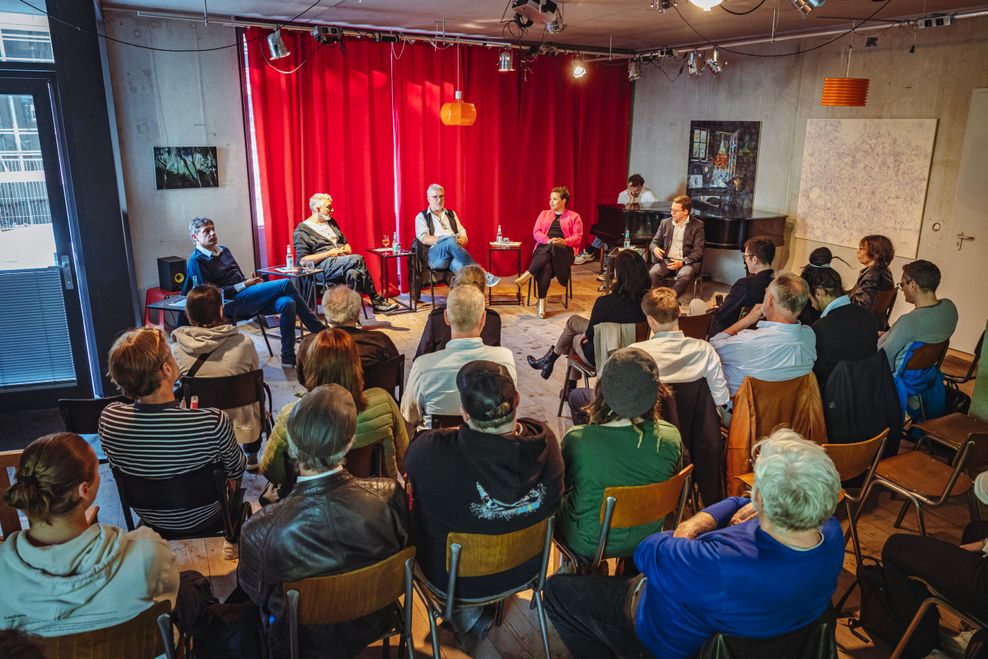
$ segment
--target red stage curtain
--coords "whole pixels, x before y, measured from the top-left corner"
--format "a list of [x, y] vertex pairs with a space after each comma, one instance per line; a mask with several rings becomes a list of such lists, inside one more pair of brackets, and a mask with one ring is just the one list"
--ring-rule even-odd
[[[569, 206], [583, 216], [587, 243], [598, 203], [613, 203], [625, 185], [629, 129], [630, 87], [624, 66], [591, 63], [587, 77], [576, 81], [569, 73], [571, 58], [543, 56], [528, 64], [527, 80], [520, 70], [509, 74], [497, 72], [498, 50], [483, 47], [437, 48], [425, 43], [396, 45], [346, 41], [346, 52], [324, 46], [294, 75], [280, 75], [264, 62], [263, 39], [249, 43], [248, 61], [260, 165], [268, 259], [280, 263], [289, 231], [308, 214], [308, 195], [319, 190], [332, 194], [341, 225], [357, 251], [379, 244], [381, 234], [398, 226], [403, 246], [414, 240], [414, 216], [427, 206], [425, 188], [434, 181], [446, 187], [446, 202], [463, 220], [471, 240], [467, 249], [486, 267], [486, 243], [494, 238], [498, 224], [509, 238], [524, 240], [525, 266], [533, 243], [531, 232], [537, 214], [547, 207], [551, 187], [568, 185], [572, 195]], [[440, 124], [439, 108], [454, 98], [458, 58], [464, 100], [476, 104], [478, 117], [473, 127], [448, 127]], [[316, 47], [309, 35], [295, 32], [283, 34], [292, 56], [274, 63], [285, 71], [293, 68]], [[376, 270], [376, 258], [368, 262]]]

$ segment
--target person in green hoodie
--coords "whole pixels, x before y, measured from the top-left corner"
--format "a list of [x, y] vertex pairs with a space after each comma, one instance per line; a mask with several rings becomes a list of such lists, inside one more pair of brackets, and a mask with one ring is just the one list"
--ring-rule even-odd
[[[595, 552], [600, 532], [600, 513], [604, 490], [608, 487], [645, 485], [664, 481], [677, 473], [682, 453], [681, 437], [677, 427], [662, 419], [659, 402], [660, 384], [658, 367], [649, 354], [638, 348], [625, 348], [614, 353], [607, 361], [594, 389], [593, 399], [589, 408], [590, 424], [572, 427], [563, 438], [562, 453], [565, 465], [565, 490], [557, 520], [557, 535], [577, 556], [590, 560]], [[606, 551], [609, 556], [630, 557], [642, 539], [663, 529], [660, 522], [626, 529], [613, 529], [609, 535]]]

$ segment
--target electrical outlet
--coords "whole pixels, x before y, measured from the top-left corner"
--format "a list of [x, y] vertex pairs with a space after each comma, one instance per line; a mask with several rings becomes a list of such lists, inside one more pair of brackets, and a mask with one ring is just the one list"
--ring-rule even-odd
[[951, 25], [952, 19], [950, 15], [938, 15], [921, 19], [918, 23], [918, 27], [926, 29], [931, 28], [946, 27]]

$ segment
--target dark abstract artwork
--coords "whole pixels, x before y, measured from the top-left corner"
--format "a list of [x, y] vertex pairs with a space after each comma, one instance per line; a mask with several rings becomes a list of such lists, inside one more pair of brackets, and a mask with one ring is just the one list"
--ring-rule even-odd
[[173, 189], [218, 187], [217, 147], [154, 147], [155, 176], [157, 189]]
[[687, 192], [694, 202], [716, 209], [733, 212], [746, 212], [752, 210], [761, 122], [730, 122], [692, 121], [691, 127], [688, 159]]

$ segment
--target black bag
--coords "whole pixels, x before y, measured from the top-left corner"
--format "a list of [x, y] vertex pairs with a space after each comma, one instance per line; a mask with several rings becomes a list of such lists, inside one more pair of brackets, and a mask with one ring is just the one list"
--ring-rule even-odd
[[[858, 568], [857, 576], [861, 591], [861, 605], [858, 622], [852, 621], [852, 632], [855, 627], [862, 627], [874, 641], [880, 638], [893, 648], [904, 635], [913, 616], [928, 593], [920, 583], [908, 580], [908, 592], [891, 594], [882, 565], [875, 561], [875, 565], [863, 564]], [[904, 656], [909, 657], [924, 657], [937, 645], [939, 638], [939, 614], [934, 608], [929, 610], [911, 638]]]
[[237, 588], [222, 605], [213, 594], [210, 582], [198, 571], [183, 571], [180, 576], [180, 586], [173, 618], [176, 625], [185, 637], [191, 640], [189, 657], [206, 659], [259, 658], [262, 640], [260, 630], [258, 608]]
[[967, 414], [969, 410], [971, 402], [970, 396], [956, 388], [956, 384], [952, 386], [947, 386], [945, 390], [945, 404], [944, 415], [955, 413]]

